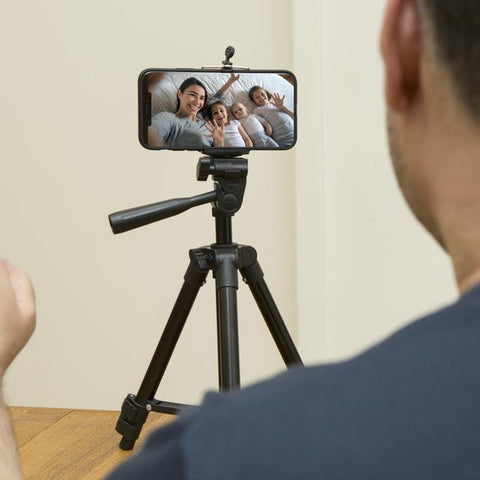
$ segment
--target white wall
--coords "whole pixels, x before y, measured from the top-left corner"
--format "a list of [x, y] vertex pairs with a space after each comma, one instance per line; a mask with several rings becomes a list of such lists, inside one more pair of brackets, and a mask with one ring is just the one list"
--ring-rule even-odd
[[[26, 269], [35, 280], [38, 302], [38, 328], [30, 344], [13, 365], [6, 380], [7, 398], [14, 405], [119, 409], [125, 394], [138, 388], [181, 285], [188, 262], [188, 250], [215, 241], [215, 229], [209, 206], [200, 207], [174, 218], [118, 236], [111, 234], [106, 215], [114, 211], [179, 196], [188, 196], [211, 190], [213, 184], [196, 182], [195, 169], [200, 153], [145, 152], [137, 142], [137, 75], [143, 68], [219, 65], [227, 45], [236, 47], [235, 64], [260, 68], [292, 68], [290, 0], [245, 1], [235, 7], [216, 0], [200, 2], [146, 1], [70, 2], [51, 0], [44, 2], [3, 2], [0, 17], [0, 38], [2, 45], [0, 212], [0, 253]], [[255, 246], [271, 290], [291, 330], [295, 333], [295, 295], [293, 195], [293, 153], [259, 153], [249, 155], [250, 170], [244, 205], [233, 221], [234, 240]], [[214, 283], [211, 278], [200, 293], [157, 398], [183, 402], [198, 402], [205, 389], [217, 387], [217, 363]], [[239, 302], [242, 377], [245, 384], [285, 368], [247, 287], [240, 281]]]
[[297, 229], [300, 351], [308, 362], [331, 360], [349, 356], [371, 345], [412, 319], [455, 298], [456, 292], [447, 257], [413, 218], [402, 199], [391, 169], [385, 133], [382, 67], [378, 43], [384, 0], [361, 2], [350, 0], [310, 0], [294, 3], [295, 72], [309, 79], [300, 88], [300, 105], [302, 144], [296, 151]]

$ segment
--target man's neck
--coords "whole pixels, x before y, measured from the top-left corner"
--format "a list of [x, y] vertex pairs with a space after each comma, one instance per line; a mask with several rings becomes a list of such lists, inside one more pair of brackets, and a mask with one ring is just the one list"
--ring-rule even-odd
[[468, 276], [464, 278], [461, 282], [458, 283], [460, 294], [462, 295], [476, 286], [480, 284], [480, 268], [478, 269], [477, 269]]
[[[462, 294], [480, 282], [480, 124], [472, 118], [455, 91], [452, 78], [441, 69], [437, 70], [424, 67], [425, 82], [429, 85], [425, 89], [421, 111], [424, 115], [416, 120], [421, 127], [414, 138], [414, 150], [410, 154], [417, 154], [422, 167], [416, 173], [421, 176], [423, 199], [429, 213], [430, 230], [451, 257], [458, 287]], [[439, 103], [438, 98], [444, 99]]]
[[[480, 141], [476, 138], [472, 141], [460, 133], [461, 141], [455, 148], [445, 146], [444, 154], [450, 155], [450, 168], [446, 168], [443, 172], [443, 179], [438, 181], [436, 185], [437, 192], [435, 201], [437, 222], [442, 242], [450, 255], [454, 270], [458, 287], [462, 294], [480, 282]], [[480, 139], [480, 129], [477, 137]], [[439, 159], [439, 165], [443, 161]]]
[[[468, 231], [460, 231], [448, 235], [447, 243], [447, 247], [453, 266], [459, 291], [462, 295], [479, 283], [480, 285], [480, 235], [471, 229]], [[480, 225], [480, 217], [477, 224]]]

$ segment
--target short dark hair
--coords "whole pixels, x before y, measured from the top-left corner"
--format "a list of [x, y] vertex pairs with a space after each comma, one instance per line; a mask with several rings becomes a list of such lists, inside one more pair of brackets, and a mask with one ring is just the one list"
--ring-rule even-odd
[[[207, 103], [207, 99], [208, 97], [206, 88], [204, 84], [200, 81], [194, 77], [190, 77], [185, 80], [180, 86], [178, 90], [182, 92], [182, 94], [185, 90], [185, 89], [192, 85], [197, 85], [203, 88], [205, 92], [205, 98], [204, 105], [208, 104]], [[180, 101], [177, 95], [177, 102], [176, 111], [177, 113], [180, 107]]]
[[473, 116], [476, 121], [480, 122], [480, 0], [421, 0], [425, 12], [427, 16], [427, 21], [431, 26], [435, 52], [451, 72], [453, 83], [459, 97], [466, 108]]

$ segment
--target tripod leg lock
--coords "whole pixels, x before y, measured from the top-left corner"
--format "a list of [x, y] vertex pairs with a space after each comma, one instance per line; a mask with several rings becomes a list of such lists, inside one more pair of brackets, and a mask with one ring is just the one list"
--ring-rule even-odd
[[199, 281], [199, 279], [206, 277], [210, 269], [210, 264], [212, 261], [213, 256], [208, 248], [200, 248], [196, 249], [189, 250], [190, 265], [184, 278], [186, 281], [194, 283]]
[[264, 277], [264, 274], [257, 260], [257, 252], [253, 247], [249, 246], [240, 246], [238, 251], [239, 261], [239, 269], [242, 275], [244, 282], [248, 284], [256, 283]]
[[136, 402], [134, 395], [130, 394], [125, 399], [122, 405], [121, 413], [116, 425], [116, 431], [123, 436], [125, 440], [133, 445], [139, 436], [141, 429], [147, 418], [149, 411], [147, 407]]

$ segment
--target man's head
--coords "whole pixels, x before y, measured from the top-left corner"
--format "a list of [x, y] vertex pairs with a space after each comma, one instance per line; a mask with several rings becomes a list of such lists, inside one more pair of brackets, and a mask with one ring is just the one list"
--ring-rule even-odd
[[480, 242], [480, 227], [473, 233], [471, 223], [480, 224], [480, 103], [480, 0], [388, 0], [381, 38], [381, 48], [385, 66], [385, 92], [388, 114], [388, 128], [392, 159], [400, 186], [408, 203], [417, 217], [451, 255], [455, 265], [458, 282], [467, 269], [464, 259], [462, 268], [457, 268], [458, 257], [465, 257], [467, 246], [476, 236]]

